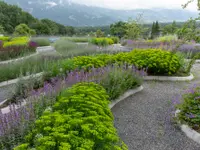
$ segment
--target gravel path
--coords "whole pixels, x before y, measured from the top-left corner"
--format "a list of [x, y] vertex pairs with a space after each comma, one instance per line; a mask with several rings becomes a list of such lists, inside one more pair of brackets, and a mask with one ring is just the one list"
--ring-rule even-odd
[[112, 110], [115, 117], [115, 125], [118, 130], [119, 135], [122, 139], [128, 146], [130, 150], [200, 150], [200, 145], [194, 142], [185, 136], [183, 132], [170, 120], [170, 102], [173, 96], [181, 93], [190, 86], [191, 86], [195, 83], [200, 83], [200, 64], [194, 64], [193, 71], [195, 76], [195, 80], [190, 82], [163, 82], [149, 81], [144, 83], [144, 90], [128, 98], [115, 106]]

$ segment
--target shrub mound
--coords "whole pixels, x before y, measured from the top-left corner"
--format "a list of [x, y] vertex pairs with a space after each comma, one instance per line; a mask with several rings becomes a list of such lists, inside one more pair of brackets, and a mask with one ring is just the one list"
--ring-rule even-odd
[[94, 38], [90, 40], [90, 44], [91, 43], [95, 45], [102, 46], [106, 46], [114, 44], [114, 43], [113, 39], [109, 38]]
[[50, 41], [46, 38], [37, 38], [30, 40], [34, 42], [38, 45], [37, 46], [41, 47], [42, 46], [50, 46]]
[[181, 103], [176, 106], [180, 111], [177, 115], [177, 119], [182, 122], [181, 123], [189, 125], [191, 127], [197, 131], [200, 132], [200, 99], [200, 87], [192, 87], [187, 93], [182, 96], [183, 100], [184, 99], [183, 103]]
[[176, 74], [180, 68], [181, 66], [179, 58], [177, 55], [171, 52], [162, 50], [160, 49], [154, 49], [142, 50], [138, 49], [133, 51], [127, 56], [126, 61], [130, 63], [131, 64], [133, 64], [139, 68], [147, 68], [147, 70], [148, 74], [155, 75], [169, 75]]
[[113, 124], [113, 117], [108, 105], [109, 104], [108, 97], [105, 90], [100, 86], [96, 84], [92, 83], [78, 83], [71, 88], [64, 91], [62, 93], [58, 98], [58, 100], [52, 109], [49, 109], [45, 111], [42, 117], [36, 121], [36, 125], [35, 127], [26, 138], [27, 143], [20, 145], [14, 149], [17, 150], [32, 148], [41, 149], [52, 149], [56, 150], [61, 149], [65, 150], [76, 149], [80, 149], [101, 150], [105, 149], [114, 150], [128, 150], [127, 146], [122, 142], [118, 136]]
[[16, 37], [12, 38], [6, 37], [1, 37], [1, 39], [5, 39], [0, 42], [0, 60], [6, 60], [11, 58], [15, 58], [21, 56], [25, 56], [23, 55], [29, 54], [36, 51], [36, 46], [38, 45], [34, 44], [36, 43], [30, 42], [28, 37]]

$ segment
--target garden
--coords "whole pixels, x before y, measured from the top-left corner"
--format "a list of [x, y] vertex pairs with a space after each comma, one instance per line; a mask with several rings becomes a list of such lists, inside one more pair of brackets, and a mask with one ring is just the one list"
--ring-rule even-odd
[[[160, 48], [138, 48], [128, 52], [118, 51], [114, 52], [110, 51], [101, 51], [97, 50], [95, 45], [105, 46], [111, 44], [118, 43], [119, 39], [107, 38], [92, 38], [88, 45], [79, 45], [74, 41], [68, 40], [68, 38], [61, 38], [50, 45], [55, 46], [56, 52], [52, 55], [45, 54], [18, 62], [1, 65], [0, 72], [0, 81], [2, 82], [14, 79], [19, 78], [12, 96], [1, 104], [0, 125], [0, 145], [1, 149], [13, 149], [17, 150], [30, 149], [117, 149], [129, 149], [119, 136], [117, 131], [113, 123], [114, 117], [108, 105], [116, 102], [114, 101], [128, 91], [136, 89], [142, 86], [146, 76], [181, 77], [186, 77], [190, 75], [192, 66], [195, 62], [195, 57], [189, 61], [185, 61], [185, 56], [179, 51], [172, 51]], [[48, 46], [47, 39], [37, 38], [30, 41], [40, 46]], [[29, 75], [31, 76], [28, 80], [23, 77]], [[97, 43], [103, 43], [108, 40], [106, 45]], [[39, 73], [40, 77], [33, 77]], [[27, 39], [24, 37], [18, 39]], [[186, 112], [183, 109], [182, 113]]]
[[[6, 36], [0, 36], [0, 149], [6, 150], [103, 150], [154, 149], [158, 150], [162, 149], [185, 150], [183, 149], [194, 150], [200, 149], [200, 90], [198, 82], [200, 81], [200, 55], [199, 22], [194, 19], [181, 23], [159, 24], [158, 20], [149, 26], [143, 24], [138, 20], [129, 20], [125, 22], [120, 21], [112, 24], [108, 27], [93, 27], [89, 28], [65, 26], [48, 19], [37, 19], [18, 10], [23, 16], [21, 23], [10, 23], [10, 28], [0, 25], [0, 31]], [[24, 24], [24, 18], [28, 18], [30, 23]]]

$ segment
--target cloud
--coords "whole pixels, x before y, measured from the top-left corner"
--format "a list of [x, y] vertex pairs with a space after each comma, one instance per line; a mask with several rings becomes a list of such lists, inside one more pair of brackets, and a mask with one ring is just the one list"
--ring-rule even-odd
[[[84, 4], [92, 6], [96, 6], [109, 8], [116, 9], [128, 9], [145, 8], [153, 8], [157, 7], [166, 8], [182, 8], [182, 4], [184, 4], [189, 0], [69, 0], [72, 2], [81, 3], [79, 4]], [[195, 1], [194, 3], [189, 5], [188, 9], [195, 11], [197, 10], [196, 4], [196, 0]]]

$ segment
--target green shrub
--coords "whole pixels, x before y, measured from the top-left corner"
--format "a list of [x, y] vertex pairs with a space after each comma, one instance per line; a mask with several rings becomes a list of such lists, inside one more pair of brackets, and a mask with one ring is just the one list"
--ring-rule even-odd
[[6, 42], [10, 40], [10, 37], [2, 36], [0, 36], [0, 41]]
[[196, 130], [200, 131], [200, 98], [200, 87], [195, 87], [197, 88], [192, 87], [188, 92], [181, 97], [184, 99], [184, 102], [180, 104], [177, 105], [177, 107], [180, 111], [177, 116], [177, 119], [182, 122], [181, 123], [189, 125], [191, 127]]
[[168, 35], [160, 37], [159, 37], [154, 41], [163, 42], [167, 42], [178, 41], [178, 37], [175, 35]]
[[46, 38], [34, 38], [36, 39], [32, 39], [31, 41], [36, 42], [38, 46], [49, 46], [50, 45], [50, 41]]
[[85, 37], [74, 37], [70, 38], [66, 38], [70, 41], [80, 43], [85, 43], [89, 42], [89, 38]]
[[107, 92], [109, 96], [110, 100], [114, 100], [124, 93], [128, 90], [132, 89], [140, 85], [141, 85], [142, 80], [139, 77], [132, 69], [125, 69], [118, 67], [113, 67], [115, 68], [110, 68], [109, 72], [104, 74], [103, 78], [100, 82], [100, 85], [104, 87]]
[[39, 149], [43, 149], [56, 150], [61, 149], [66, 150], [75, 149], [102, 150], [106, 149], [111, 150], [128, 150], [127, 146], [122, 142], [118, 136], [113, 124], [113, 116], [108, 106], [109, 102], [108, 97], [105, 90], [100, 86], [96, 84], [92, 83], [80, 83], [73, 86], [73, 87], [62, 92], [53, 108], [54, 109], [49, 109], [44, 112], [43, 116], [38, 119], [35, 127], [26, 138], [27, 143], [17, 146], [15, 150], [32, 148]]
[[179, 58], [177, 55], [169, 51], [165, 51], [160, 49], [149, 49], [145, 50], [138, 49], [134, 50], [128, 54], [127, 59], [126, 61], [131, 64], [133, 64], [139, 68], [147, 68], [148, 73], [154, 75], [169, 75], [176, 74], [179, 70], [181, 66]]
[[114, 41], [110, 38], [94, 38], [90, 40], [90, 43], [95, 44], [93, 45], [103, 46], [103, 47], [114, 44]]
[[120, 43], [119, 42], [119, 38], [117, 37], [111, 37], [112, 41], [113, 39], [114, 44]]

